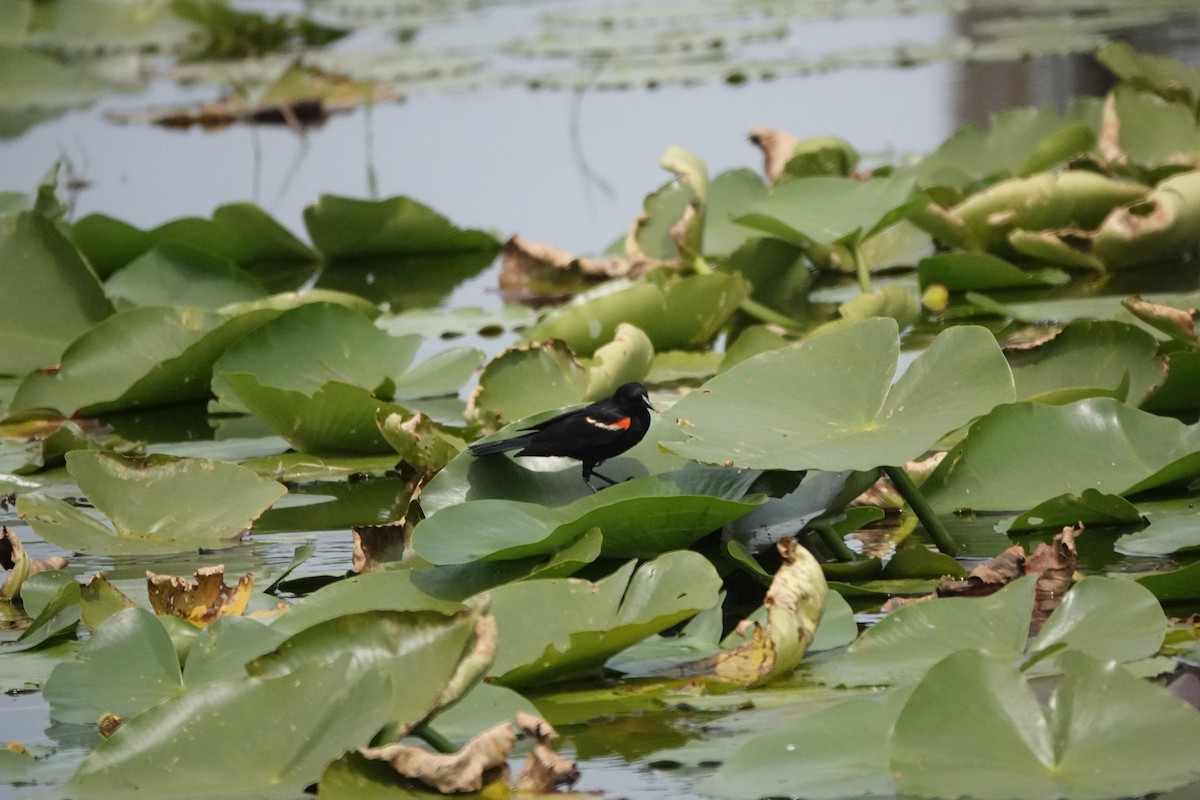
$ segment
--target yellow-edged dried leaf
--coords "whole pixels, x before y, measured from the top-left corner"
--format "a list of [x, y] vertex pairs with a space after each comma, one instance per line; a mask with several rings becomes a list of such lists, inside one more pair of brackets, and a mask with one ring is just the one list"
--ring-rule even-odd
[[504, 722], [487, 729], [470, 740], [458, 752], [450, 754], [433, 753], [421, 748], [397, 743], [377, 748], [364, 748], [359, 751], [365, 758], [388, 762], [398, 774], [425, 784], [443, 793], [478, 791], [490, 783], [506, 778], [508, 773], [507, 760], [517, 739], [517, 734], [510, 723]]
[[20, 596], [22, 586], [29, 577], [43, 571], [63, 569], [69, 562], [65, 557], [55, 556], [40, 560], [30, 559], [18, 536], [5, 526], [0, 531], [0, 567], [6, 571], [3, 582], [0, 586], [0, 599], [12, 600]]
[[[790, 672], [798, 666], [812, 641], [824, 610], [828, 586], [819, 564], [808, 551], [791, 537], [785, 537], [776, 544], [784, 562], [775, 575], [764, 601], [767, 611], [766, 628], [755, 625], [752, 638], [735, 648], [670, 672], [749, 687], [761, 685]], [[748, 624], [745, 620], [739, 629]]]
[[238, 616], [244, 613], [252, 591], [254, 579], [253, 574], [247, 573], [232, 587], [225, 585], [223, 564], [197, 569], [194, 580], [179, 576], [158, 575], [150, 571], [146, 572], [148, 592], [152, 608], [158, 614], [178, 617], [203, 628], [221, 616]]

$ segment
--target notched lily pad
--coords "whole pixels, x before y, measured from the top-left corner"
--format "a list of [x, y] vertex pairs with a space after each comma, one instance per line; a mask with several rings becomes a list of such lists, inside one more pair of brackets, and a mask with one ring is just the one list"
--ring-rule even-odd
[[670, 411], [685, 438], [663, 441], [662, 446], [675, 453], [702, 461], [758, 469], [868, 470], [883, 465], [900, 465], [922, 454], [943, 435], [1013, 398], [1012, 377], [990, 331], [961, 325], [941, 333], [892, 386], [899, 352], [898, 330], [894, 319], [872, 318], [799, 344], [763, 353], [733, 367], [679, 401]]
[[68, 469], [98, 511], [106, 515], [115, 529], [61, 500], [39, 493], [23, 494], [18, 500], [18, 512], [40, 536], [70, 551], [103, 554], [132, 554], [161, 553], [231, 546], [263, 511], [286, 493], [286, 488], [233, 463], [157, 455], [134, 459], [103, 452], [75, 451], [67, 455]]

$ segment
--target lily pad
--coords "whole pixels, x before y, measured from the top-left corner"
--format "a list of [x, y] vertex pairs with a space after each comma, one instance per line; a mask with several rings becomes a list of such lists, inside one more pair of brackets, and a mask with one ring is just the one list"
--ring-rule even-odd
[[750, 286], [738, 275], [715, 273], [674, 280], [651, 278], [635, 282], [616, 279], [584, 293], [548, 314], [543, 320], [525, 331], [521, 340], [526, 343], [562, 338], [578, 355], [591, 356], [602, 345], [613, 340], [619, 324], [625, 322], [639, 328], [648, 336], [656, 351], [691, 348], [706, 343], [714, 337], [749, 294]]
[[1166, 374], [1166, 364], [1158, 355], [1157, 340], [1140, 328], [1116, 321], [1078, 320], [1067, 325], [1058, 335], [1039, 346], [1007, 353], [1019, 400], [1052, 403], [1064, 398], [1068, 401], [1082, 398], [1074, 395], [1081, 391], [1091, 391], [1097, 394], [1111, 392], [1127, 385], [1127, 396], [1118, 398], [1136, 407], [1161, 384]]
[[974, 291], [994, 289], [1027, 288], [1063, 285], [1070, 279], [1066, 272], [1056, 269], [1023, 270], [1005, 259], [986, 253], [953, 252], [940, 254], [923, 259], [917, 266], [921, 286], [926, 287], [935, 284], [943, 285], [952, 291]]
[[1200, 717], [1182, 701], [1116, 666], [1075, 651], [1058, 656], [1065, 678], [1047, 708], [1040, 705], [1034, 690], [1014, 666], [974, 650], [963, 650], [935, 665], [913, 692], [897, 720], [892, 736], [891, 765], [898, 790], [904, 794], [944, 797], [965, 795], [996, 800], [1013, 797], [1099, 800], [1120, 796], [1141, 796], [1191, 783], [1200, 777]]
[[[252, 793], [260, 797], [293, 797], [318, 779], [326, 764], [347, 750], [362, 746], [388, 721], [389, 708], [378, 700], [392, 691], [392, 680], [381, 668], [367, 670], [354, 681], [345, 679], [355, 656], [347, 652], [333, 661], [307, 663], [285, 676], [211, 684], [166, 701], [125, 722], [118, 731], [92, 751], [64, 787], [65, 793], [96, 798], [124, 798], [134, 791], [175, 798]], [[257, 730], [253, 748], [247, 747], [245, 739], [230, 732]], [[163, 763], [172, 763], [172, 770], [163, 770]], [[262, 726], [263, 719], [271, 719], [272, 725]]]
[[39, 536], [71, 551], [90, 553], [161, 553], [229, 546], [264, 510], [287, 492], [284, 487], [235, 464], [201, 459], [185, 459], [162, 455], [134, 459], [97, 451], [74, 451], [67, 456], [68, 469], [95, 507], [111, 519], [115, 531], [83, 512], [55, 498], [36, 493], [23, 494], [18, 501], [18, 510]]
[[652, 634], [657, 633], [716, 604], [721, 582], [710, 562], [690, 550], [667, 553], [635, 570], [635, 562], [629, 562], [611, 575], [595, 583], [576, 579], [535, 580], [511, 584], [492, 590], [492, 609], [497, 625], [499, 644], [491, 673], [494, 681], [514, 688], [576, 675], [601, 666], [611, 655]]
[[[549, 507], [540, 503], [493, 499], [482, 499], [443, 508], [417, 525], [412, 538], [413, 550], [433, 564], [457, 564], [483, 560], [508, 560], [548, 553], [595, 527], [603, 533], [603, 555], [613, 557], [651, 557], [669, 550], [683, 548], [760, 505], [761, 498], [742, 499], [755, 476], [735, 471], [692, 469], [629, 480], [562, 506]], [[474, 532], [469, 538], [462, 535], [464, 529]]]
[[121, 306], [181, 306], [216, 309], [232, 303], [260, 299], [268, 295], [261, 283], [234, 263], [182, 245], [167, 244], [154, 247], [112, 275], [105, 283], [106, 294]]
[[412, 361], [421, 342], [418, 336], [392, 337], [377, 328], [364, 316], [339, 305], [314, 302], [283, 313], [229, 349], [214, 367], [213, 391], [222, 405], [238, 409], [224, 374], [242, 373], [255, 376], [262, 385], [311, 395], [327, 382], [334, 381], [375, 391], [390, 381], [393, 385]]
[[801, 246], [846, 242], [855, 244], [869, 238], [891, 224], [910, 215], [929, 201], [922, 194], [914, 194], [915, 183], [910, 177], [898, 176], [861, 181], [846, 177], [817, 176], [795, 179], [777, 187], [734, 220], [738, 223]]
[[51, 717], [61, 722], [92, 724], [109, 712], [127, 720], [163, 700], [183, 694], [185, 688], [175, 649], [168, 634], [153, 613], [140, 607], [120, 612], [95, 631], [73, 662], [60, 665], [51, 674], [43, 691], [51, 710]]
[[317, 202], [304, 210], [305, 223], [314, 245], [328, 261], [338, 262], [376, 256], [418, 256], [465, 251], [498, 252], [501, 243], [492, 235], [482, 231], [460, 229], [431, 209], [410, 198], [399, 196], [377, 201], [323, 195]]
[[1079, 494], [1090, 487], [1102, 493], [1126, 496], [1187, 481], [1200, 473], [1200, 426], [1187, 426], [1176, 420], [1156, 416], [1108, 398], [1094, 398], [1062, 406], [1023, 403], [1001, 406], [973, 425], [966, 438], [955, 447], [921, 488], [934, 508], [942, 513], [958, 508], [1001, 510], [1028, 509], [1053, 496], [1066, 493]]
[[177, 219], [146, 231], [102, 214], [92, 214], [76, 222], [69, 233], [73, 241], [101, 277], [106, 278], [158, 245], [181, 245], [236, 264], [247, 271], [272, 292], [295, 290], [309, 278], [317, 267], [317, 256], [311, 249], [259, 207], [249, 203], [235, 203], [217, 207], [210, 220], [198, 218]]
[[1120, 525], [1140, 524], [1143, 520], [1138, 508], [1118, 495], [1102, 493], [1092, 488], [1087, 488], [1079, 495], [1065, 494], [1041, 503], [1018, 517], [1008, 525], [1006, 532], [1014, 533], [1044, 530], [1059, 530], [1065, 526], [1083, 524], [1086, 528]]
[[942, 436], [1012, 398], [1011, 375], [990, 331], [962, 325], [939, 334], [926, 351], [916, 358], [895, 385], [891, 384], [899, 354], [898, 330], [894, 319], [872, 318], [800, 344], [763, 353], [728, 370], [678, 402], [671, 411], [686, 439], [664, 441], [662, 445], [676, 454], [711, 463], [722, 463], [756, 469], [868, 470], [883, 465], [900, 465], [919, 456]]
[[149, 406], [174, 404], [207, 399], [214, 364], [226, 349], [278, 314], [267, 310], [238, 315], [229, 320], [215, 312], [187, 308], [148, 307], [131, 309], [111, 316], [76, 339], [63, 353], [60, 368], [50, 373], [34, 372], [26, 376], [13, 399], [12, 410], [51, 409], [66, 416], [81, 412], [95, 414]]
[[0, 294], [10, 307], [0, 322], [0, 374], [22, 374], [35, 369], [54, 367], [69, 344], [90, 328], [113, 313], [113, 307], [106, 297], [96, 275], [51, 220], [35, 211], [4, 215], [0, 220], [0, 260], [5, 266], [0, 273]]

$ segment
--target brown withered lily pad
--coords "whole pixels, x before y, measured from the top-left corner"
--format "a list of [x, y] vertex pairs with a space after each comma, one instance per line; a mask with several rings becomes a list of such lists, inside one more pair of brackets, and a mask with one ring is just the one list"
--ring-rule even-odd
[[559, 736], [551, 725], [539, 717], [520, 711], [515, 717], [515, 725], [524, 735], [536, 738], [536, 744], [527, 758], [517, 781], [516, 787], [518, 791], [529, 792], [548, 792], [556, 790], [561, 786], [569, 787], [579, 780], [580, 774], [576, 764], [562, 757], [549, 746]]
[[982, 597], [992, 594], [1021, 577], [1027, 575], [1038, 575], [1031, 621], [1031, 632], [1036, 633], [1059, 604], [1074, 582], [1076, 558], [1075, 538], [1083, 528], [1065, 527], [1049, 544], [1039, 543], [1031, 555], [1019, 545], [1013, 545], [995, 557], [975, 567], [965, 579], [943, 579], [932, 594], [914, 598], [893, 598], [883, 605], [883, 610], [888, 613], [906, 605], [942, 597]]
[[146, 572], [148, 593], [152, 608], [157, 614], [179, 617], [198, 627], [205, 627], [221, 616], [240, 616], [245, 612], [254, 583], [253, 574], [247, 573], [232, 587], [225, 585], [223, 564], [198, 569], [195, 573], [195, 581], [181, 576], [158, 575], [150, 571]]
[[654, 270], [666, 267], [678, 267], [677, 262], [663, 261], [644, 256], [631, 258], [619, 256], [600, 258], [576, 256], [549, 244], [530, 242], [514, 235], [503, 245], [500, 287], [505, 292], [555, 293], [574, 292], [600, 281], [616, 278], [636, 279]]

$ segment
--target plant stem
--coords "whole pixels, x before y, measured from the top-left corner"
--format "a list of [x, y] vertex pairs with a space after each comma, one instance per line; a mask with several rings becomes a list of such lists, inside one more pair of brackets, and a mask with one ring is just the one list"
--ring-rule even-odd
[[851, 255], [862, 293], [867, 294], [871, 293], [873, 290], [870, 274], [865, 261], [863, 259], [858, 244], [856, 243], [848, 246], [848, 249]]
[[859, 555], [849, 548], [840, 534], [826, 521], [812, 524], [812, 529], [816, 531], [824, 544], [839, 561], [850, 562], [858, 559]]
[[435, 730], [425, 724], [421, 724], [414, 729], [411, 733], [420, 738], [440, 753], [453, 753], [457, 752], [459, 748]]
[[882, 468], [886, 475], [891, 479], [897, 490], [906, 501], [940, 551], [948, 555], [955, 556], [959, 551], [959, 547], [950, 536], [947, 530], [922, 494], [902, 467], [888, 466]]
[[[775, 324], [791, 329], [796, 329], [801, 326], [794, 320], [748, 297], [739, 306], [740, 310], [756, 318], [761, 322]], [[711, 274], [715, 271], [702, 256], [696, 256], [691, 263], [691, 268], [698, 274]]]

